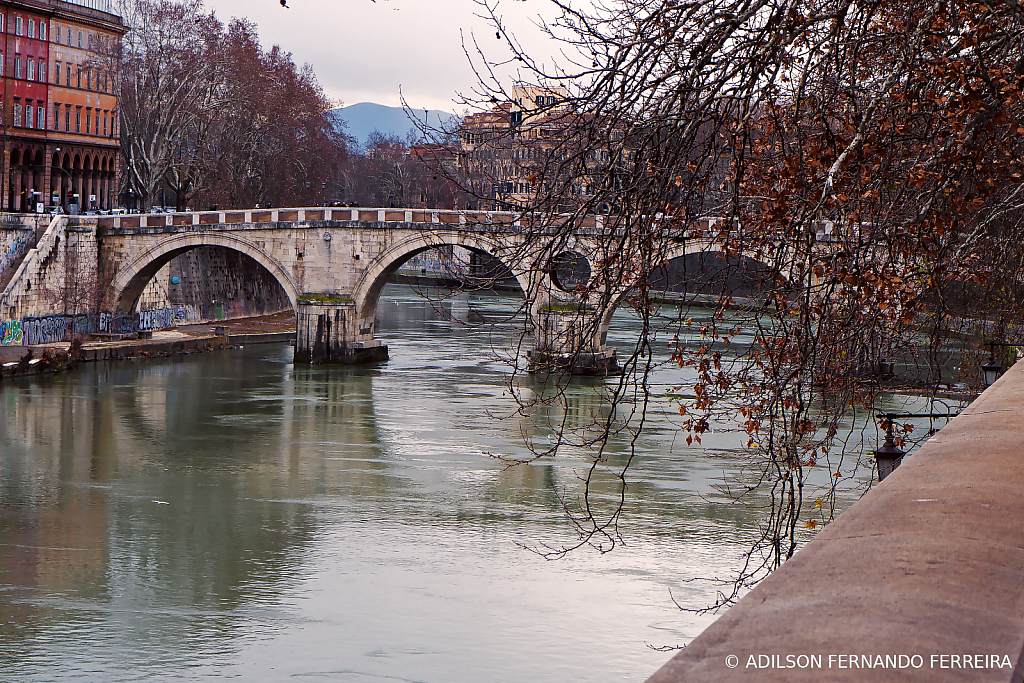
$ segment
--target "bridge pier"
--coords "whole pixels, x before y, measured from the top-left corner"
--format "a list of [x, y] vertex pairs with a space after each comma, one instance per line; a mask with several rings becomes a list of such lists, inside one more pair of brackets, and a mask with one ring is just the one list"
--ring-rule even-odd
[[364, 332], [359, 329], [355, 302], [348, 298], [334, 295], [310, 295], [297, 301], [297, 322], [294, 358], [296, 363], [331, 363], [362, 364], [388, 361], [388, 347], [372, 337], [372, 329]]
[[605, 376], [620, 372], [614, 349], [608, 349], [605, 343], [606, 332], [601, 332], [600, 319], [596, 312], [587, 306], [549, 302], [534, 312], [535, 348], [528, 352], [529, 372], [558, 373], [592, 376]]

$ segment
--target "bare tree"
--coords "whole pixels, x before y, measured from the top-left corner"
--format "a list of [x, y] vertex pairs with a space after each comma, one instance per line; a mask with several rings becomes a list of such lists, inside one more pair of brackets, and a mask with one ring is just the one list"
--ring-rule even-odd
[[[574, 226], [587, 214], [608, 213], [593, 277], [566, 297], [601, 313], [628, 301], [643, 329], [618, 381], [608, 385], [608, 409], [586, 430], [561, 430], [555, 443], [536, 450], [533, 457], [548, 457], [568, 442], [592, 450], [592, 468], [583, 474], [582, 498], [563, 501], [578, 540], [550, 551], [556, 555], [587, 543], [606, 549], [617, 542], [632, 457], [613, 465], [604, 454], [611, 434], [639, 434], [650, 401], [665, 400], [650, 384], [653, 344], [670, 342], [684, 379], [668, 399], [676, 402], [688, 443], [699, 443], [708, 429], [730, 422], [745, 434], [746, 453], [721, 489], [740, 503], [764, 507], [758, 538], [716, 608], [792, 556], [802, 540], [834, 517], [837, 492], [873, 461], [847, 442], [852, 417], [874, 412], [881, 396], [898, 388], [937, 397], [957, 382], [978, 385], [975, 361], [983, 334], [1019, 340], [1024, 259], [1021, 178], [1024, 147], [1024, 9], [1017, 2], [794, 0], [608, 0], [585, 6], [550, 0], [557, 16], [546, 28], [562, 45], [563, 63], [551, 68], [525, 53], [503, 23], [496, 2], [478, 2], [518, 65], [522, 81], [506, 86], [484, 50], [472, 45], [481, 87], [466, 102], [507, 121], [491, 129], [518, 177], [533, 178], [515, 206], [544, 228], [529, 232], [535, 248], [553, 258], [571, 242]], [[688, 273], [681, 288], [712, 295], [713, 317], [694, 327], [684, 307], [676, 316], [659, 312], [655, 296], [667, 283], [668, 258], [687, 245], [710, 250], [725, 267], [756, 272], [756, 297], [741, 305], [735, 278]], [[551, 131], [541, 158], [516, 156], [531, 120]], [[560, 95], [538, 112], [525, 108], [516, 93], [531, 87]], [[491, 200], [470, 178], [463, 188]], [[548, 391], [542, 400], [565, 402], [564, 395]], [[743, 331], [731, 312], [746, 313]], [[751, 342], [734, 343], [742, 330]], [[579, 324], [596, 325], [593, 314]], [[584, 181], [590, 193], [574, 191]]]
[[334, 182], [346, 153], [346, 140], [328, 116], [332, 104], [324, 95], [310, 66], [298, 67], [280, 47], [262, 50], [254, 24], [237, 19], [225, 26], [197, 0], [120, 0], [119, 9], [129, 30], [122, 44], [101, 57], [109, 71], [120, 73], [121, 139], [125, 170], [123, 191], [131, 190], [144, 208], [149, 207], [163, 186], [175, 193], [181, 210], [193, 201], [227, 207], [311, 202], [325, 183]]
[[225, 104], [224, 59], [219, 44], [221, 25], [214, 15], [204, 13], [201, 0], [178, 2], [170, 0], [120, 0], [118, 10], [129, 29], [122, 42], [113, 44], [114, 53], [105, 58], [118, 64], [109, 70], [120, 75], [121, 138], [125, 172], [124, 176], [125, 190], [131, 189], [143, 207], [148, 208], [165, 178], [186, 176], [202, 149], [184, 144], [185, 132], [198, 137], [205, 128], [209, 115]]

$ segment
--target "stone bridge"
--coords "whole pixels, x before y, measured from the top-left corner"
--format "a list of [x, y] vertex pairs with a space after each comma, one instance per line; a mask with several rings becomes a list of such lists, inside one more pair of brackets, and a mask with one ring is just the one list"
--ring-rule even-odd
[[[381, 289], [404, 262], [424, 250], [452, 244], [492, 256], [506, 265], [525, 293], [534, 342], [530, 360], [570, 369], [574, 372], [603, 374], [615, 368], [615, 355], [605, 344], [612, 311], [628, 292], [628, 286], [591, 287], [586, 300], [580, 300], [579, 287], [595, 275], [591, 266], [607, 259], [608, 230], [601, 215], [578, 219], [569, 242], [553, 252], [550, 240], [538, 239], [545, 228], [527, 224], [522, 216], [512, 213], [395, 209], [333, 208], [286, 209], [54, 218], [5, 291], [0, 303], [8, 317], [44, 314], [48, 304], [40, 298], [46, 279], [53, 280], [63, 258], [63, 278], [80, 277], [92, 267], [102, 285], [101, 310], [124, 313], [136, 310], [142, 292], [156, 273], [174, 257], [201, 246], [217, 246], [243, 253], [264, 267], [279, 283], [299, 315], [295, 359], [302, 361], [373, 362], [387, 359], [387, 348], [374, 338], [376, 308]], [[711, 244], [690, 239], [665, 259], [716, 248]], [[559, 262], [572, 261], [575, 271], [559, 280]]]

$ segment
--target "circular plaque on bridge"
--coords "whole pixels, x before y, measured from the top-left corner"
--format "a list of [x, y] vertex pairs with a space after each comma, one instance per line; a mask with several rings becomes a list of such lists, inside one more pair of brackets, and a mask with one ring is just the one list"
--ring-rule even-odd
[[567, 292], [575, 290], [579, 286], [584, 286], [589, 282], [591, 275], [591, 269], [589, 263], [585, 257], [578, 253], [570, 251], [559, 253], [551, 262], [550, 274], [555, 286], [562, 290]]

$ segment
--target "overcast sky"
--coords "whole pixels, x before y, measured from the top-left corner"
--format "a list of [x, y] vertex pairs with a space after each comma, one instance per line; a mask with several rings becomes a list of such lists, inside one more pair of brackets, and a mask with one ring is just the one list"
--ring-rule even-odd
[[[243, 15], [256, 23], [264, 48], [276, 44], [293, 54], [296, 63], [311, 63], [327, 95], [348, 105], [366, 101], [395, 106], [400, 105], [400, 89], [413, 108], [433, 108], [461, 114], [462, 108], [452, 102], [459, 92], [468, 94], [476, 81], [463, 50], [463, 36], [468, 44], [474, 34], [491, 57], [498, 58], [508, 54], [492, 28], [477, 16], [480, 7], [470, 0], [288, 0], [289, 9], [281, 7], [279, 0], [206, 0], [206, 6], [216, 12], [221, 21]], [[550, 13], [548, 0], [502, 0], [501, 10], [534, 54], [552, 54], [551, 46], [529, 20], [543, 11]]]

